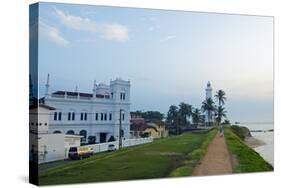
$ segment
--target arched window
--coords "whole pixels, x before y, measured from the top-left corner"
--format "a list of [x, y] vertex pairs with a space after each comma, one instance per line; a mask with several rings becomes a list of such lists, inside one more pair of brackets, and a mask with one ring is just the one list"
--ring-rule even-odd
[[69, 130], [65, 133], [69, 135], [74, 135], [76, 133], [72, 130]]
[[58, 130], [57, 130], [52, 133], [54, 134], [60, 134], [62, 132]]
[[87, 131], [85, 130], [81, 130], [79, 134], [84, 137], [82, 138], [81, 139], [82, 142], [86, 142], [87, 135]]

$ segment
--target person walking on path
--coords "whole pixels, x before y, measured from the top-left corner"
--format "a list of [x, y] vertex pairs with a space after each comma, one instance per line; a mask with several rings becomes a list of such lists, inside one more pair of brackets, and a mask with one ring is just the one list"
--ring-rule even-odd
[[219, 129], [220, 135], [220, 137], [223, 137], [224, 135], [224, 129], [223, 125], [220, 125]]

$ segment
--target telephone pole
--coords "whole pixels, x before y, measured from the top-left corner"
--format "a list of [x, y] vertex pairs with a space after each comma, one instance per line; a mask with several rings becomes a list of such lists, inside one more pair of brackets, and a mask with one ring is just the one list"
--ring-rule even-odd
[[120, 109], [119, 116], [119, 150], [122, 146], [122, 137], [121, 133], [122, 123], [122, 109]]

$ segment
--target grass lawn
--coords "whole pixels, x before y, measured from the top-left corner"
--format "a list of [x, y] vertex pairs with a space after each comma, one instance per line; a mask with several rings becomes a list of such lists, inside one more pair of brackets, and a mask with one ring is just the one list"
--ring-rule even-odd
[[186, 176], [191, 175], [193, 168], [203, 155], [205, 150], [217, 131], [215, 130], [207, 132], [187, 133], [177, 136], [164, 139], [156, 140], [152, 143], [122, 149], [118, 151], [109, 153], [99, 153], [90, 158], [79, 161], [64, 161], [47, 164], [43, 164], [39, 166], [40, 172], [39, 183], [41, 185], [77, 183], [92, 182], [108, 181], [127, 180], [154, 178], [158, 178], [170, 176]]
[[237, 161], [237, 165], [235, 165], [234, 172], [237, 173], [252, 172], [273, 171], [273, 167], [268, 163], [255, 151], [251, 148], [246, 145], [237, 135], [232, 132], [230, 127], [226, 127], [225, 130], [225, 136], [228, 147], [230, 151]]

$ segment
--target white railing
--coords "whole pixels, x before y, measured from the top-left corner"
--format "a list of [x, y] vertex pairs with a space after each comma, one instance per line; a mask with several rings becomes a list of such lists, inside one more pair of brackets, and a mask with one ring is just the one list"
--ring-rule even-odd
[[[119, 141], [115, 141], [111, 142], [108, 142], [99, 144], [95, 144], [83, 146], [79, 146], [82, 147], [89, 147], [93, 149], [94, 153], [105, 152], [103, 151], [108, 151], [109, 144], [110, 145], [114, 145], [114, 148], [118, 149], [119, 147]], [[147, 137], [149, 138], [142, 138], [130, 139], [122, 140], [122, 147], [128, 147], [143, 144], [153, 142], [153, 138], [151, 137]], [[66, 148], [67, 151], [66, 152], [65, 157], [68, 158], [68, 149], [70, 148]]]

